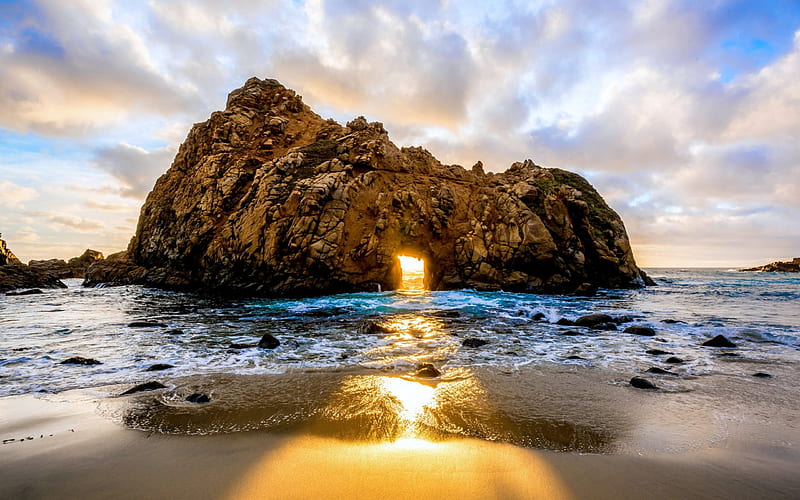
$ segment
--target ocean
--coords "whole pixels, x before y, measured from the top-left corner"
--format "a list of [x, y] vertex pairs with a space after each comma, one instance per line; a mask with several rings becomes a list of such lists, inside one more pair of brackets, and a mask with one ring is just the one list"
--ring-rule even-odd
[[[648, 269], [658, 286], [634, 290], [601, 290], [594, 298], [461, 290], [436, 292], [413, 290], [353, 294], [297, 299], [233, 298], [151, 289], [138, 286], [83, 288], [79, 280], [67, 280], [68, 289], [45, 291], [42, 295], [0, 296], [0, 396], [34, 393], [53, 393], [71, 389], [140, 382], [156, 378], [219, 374], [253, 375], [364, 369], [386, 374], [411, 375], [421, 363], [432, 363], [445, 376], [478, 367], [504, 373], [543, 365], [586, 366], [635, 375], [650, 366], [663, 366], [681, 377], [658, 382], [664, 387], [678, 387], [683, 379], [717, 373], [751, 378], [755, 362], [763, 372], [764, 367], [800, 361], [800, 274], [738, 272], [724, 269]], [[616, 332], [555, 324], [561, 318], [573, 319], [589, 313], [606, 313], [614, 317], [627, 316], [633, 321], [621, 324]], [[274, 351], [255, 347], [232, 348], [232, 344], [255, 344], [267, 332], [282, 342]], [[735, 349], [703, 348], [701, 343], [721, 333], [737, 345]], [[629, 325], [651, 326], [657, 334], [649, 338], [622, 332]], [[90, 357], [103, 363], [91, 366], [60, 364], [72, 356]], [[175, 366], [164, 372], [146, 372], [147, 368], [158, 363]], [[129, 324], [145, 319], [165, 326], [135, 327]], [[479, 339], [487, 343], [479, 347], [464, 346], [465, 339]], [[382, 325], [383, 329], [362, 328], [369, 321]], [[646, 352], [655, 349], [670, 353], [659, 357]], [[670, 355], [684, 362], [665, 364]]]

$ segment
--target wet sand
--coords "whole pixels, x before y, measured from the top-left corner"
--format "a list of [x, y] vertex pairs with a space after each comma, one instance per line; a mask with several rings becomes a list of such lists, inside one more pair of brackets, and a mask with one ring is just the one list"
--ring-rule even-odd
[[[0, 446], [0, 498], [413, 498], [422, 496], [480, 498], [800, 498], [800, 439], [797, 391], [792, 385], [795, 366], [772, 366], [774, 378], [765, 380], [720, 374], [697, 378], [652, 378], [666, 389], [657, 392], [633, 389], [625, 383], [630, 375], [580, 367], [546, 366], [511, 372], [479, 371], [446, 375], [442, 381], [424, 381], [367, 372], [303, 373], [269, 377], [218, 376], [164, 380], [170, 389], [114, 398], [128, 386], [104, 387], [47, 395], [0, 398], [0, 437], [6, 442]], [[198, 390], [210, 392], [213, 402], [200, 406], [182, 401], [185, 393]]]

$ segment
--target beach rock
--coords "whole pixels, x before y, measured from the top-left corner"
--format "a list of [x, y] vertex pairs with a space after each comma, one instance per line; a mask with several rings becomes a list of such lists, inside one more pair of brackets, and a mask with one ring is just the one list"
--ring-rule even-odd
[[6, 293], [7, 296], [20, 296], [31, 295], [42, 294], [44, 293], [41, 289], [35, 288], [26, 290], [18, 291], [11, 291]]
[[574, 326], [575, 322], [566, 318], [561, 318], [555, 322], [556, 325], [565, 326]]
[[156, 381], [152, 381], [143, 383], [136, 385], [120, 394], [120, 396], [128, 395], [140, 392], [150, 391], [160, 389], [166, 388], [166, 386]]
[[762, 372], [758, 372], [751, 375], [754, 377], [759, 378], [772, 378], [772, 375]]
[[489, 342], [485, 340], [476, 338], [468, 338], [462, 341], [462, 346], [473, 348], [478, 348], [488, 344]]
[[720, 334], [702, 344], [704, 346], [710, 347], [733, 348], [737, 346], [724, 336]]
[[0, 266], [0, 292], [7, 292], [19, 289], [48, 288], [52, 289], [57, 288], [67, 288], [67, 286], [56, 277], [31, 268], [23, 264], [9, 264]]
[[665, 362], [671, 364], [681, 364], [685, 362], [683, 359], [676, 357], [673, 356], [666, 359]]
[[175, 367], [176, 366], [170, 364], [164, 363], [156, 363], [147, 368], [145, 371], [160, 371], [170, 369]]
[[665, 319], [660, 322], [667, 324], [687, 324], [683, 321], [671, 319]]
[[630, 385], [636, 388], [641, 389], [649, 389], [653, 390], [658, 388], [653, 383], [648, 380], [644, 378], [638, 377], [633, 377], [630, 381]]
[[560, 335], [565, 336], [576, 336], [583, 335], [583, 332], [576, 330], [569, 329], [571, 330], [566, 330], [562, 332], [560, 332]]
[[65, 364], [88, 365], [97, 365], [102, 364], [102, 362], [92, 358], [87, 358], [79, 356], [74, 356], [62, 361], [60, 364]]
[[579, 326], [591, 327], [595, 327], [600, 324], [613, 323], [613, 318], [607, 314], [597, 313], [586, 315], [578, 318], [574, 321], [574, 325]]
[[597, 295], [598, 288], [594, 284], [588, 283], [582, 283], [574, 290], [573, 294], [577, 296], [582, 296], [589, 297]]
[[265, 333], [261, 338], [258, 344], [258, 347], [264, 349], [275, 349], [280, 345], [280, 341], [269, 333]]
[[214, 289], [223, 292], [289, 296], [397, 289], [403, 283], [398, 255], [409, 254], [426, 259], [425, 286], [433, 291], [464, 288], [545, 293], [571, 293], [586, 286], [623, 289], [653, 283], [636, 265], [623, 222], [582, 176], [556, 168], [544, 168], [529, 160], [515, 163], [501, 174], [443, 164], [421, 147], [397, 148], [381, 124], [358, 117], [344, 126], [315, 114], [296, 93], [275, 80], [252, 78], [229, 95], [225, 110], [212, 113], [207, 121], [194, 125], [167, 172], [159, 178], [142, 208], [136, 232], [123, 258], [94, 262], [87, 271], [86, 285], [137, 283], [167, 288]]
[[800, 258], [794, 258], [791, 262], [785, 261], [778, 261], [762, 266], [745, 269], [741, 269], [738, 271], [776, 272], [800, 272]]
[[577, 355], [572, 355], [568, 356], [564, 359], [571, 360], [582, 360], [586, 359], [582, 357]]
[[645, 372], [649, 373], [663, 375], [671, 375], [676, 376], [677, 374], [661, 368], [657, 367], [651, 367]]
[[632, 334], [642, 336], [655, 336], [656, 332], [653, 328], [641, 325], [633, 325], [626, 328], [623, 332], [624, 333]]
[[646, 351], [647, 354], [658, 356], [662, 355], [671, 354], [673, 354], [672, 353], [658, 349], [651, 349]]
[[441, 376], [441, 372], [431, 363], [422, 363], [417, 366], [415, 374], [416, 377], [425, 378], [436, 378]]
[[388, 333], [391, 331], [389, 328], [385, 327], [374, 321], [370, 320], [364, 320], [359, 323], [358, 329], [358, 333], [362, 335], [375, 335], [379, 334]]
[[545, 314], [541, 312], [538, 312], [534, 314], [531, 319], [535, 321], [541, 321], [545, 320], [546, 316]]
[[162, 328], [167, 327], [167, 325], [163, 323], [154, 321], [146, 320], [140, 321], [135, 321], [128, 324], [128, 327], [135, 328], [155, 327]]
[[210, 402], [210, 398], [208, 395], [200, 393], [193, 393], [185, 398], [185, 401], [193, 403], [206, 403]]
[[[11, 265], [21, 265], [22, 263], [7, 246], [6, 242], [2, 239], [0, 239], [0, 266]], [[2, 236], [1, 232], [0, 236]]]
[[179, 329], [172, 329], [165, 331], [164, 334], [171, 335], [180, 335], [184, 334], [183, 330]]
[[620, 324], [632, 322], [633, 318], [627, 315], [623, 315], [615, 317], [614, 316], [613, 320], [616, 324]]

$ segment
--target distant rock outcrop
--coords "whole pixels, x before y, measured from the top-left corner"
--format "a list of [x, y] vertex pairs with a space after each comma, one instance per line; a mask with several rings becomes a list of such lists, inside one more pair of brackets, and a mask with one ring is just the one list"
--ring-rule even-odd
[[5, 241], [0, 238], [0, 292], [6, 292], [11, 290], [29, 288], [66, 288], [66, 285], [60, 281], [57, 277], [37, 269], [31, 268], [21, 263], [19, 260], [8, 248]]
[[141, 210], [137, 230], [126, 254], [95, 263], [88, 269], [86, 285], [138, 283], [162, 287], [201, 288], [271, 295], [321, 294], [396, 289], [401, 283], [400, 253], [426, 260], [425, 286], [433, 290], [464, 288], [542, 292], [567, 292], [594, 287], [637, 287], [649, 281], [635, 263], [623, 222], [583, 177], [560, 169], [541, 168], [529, 160], [514, 164], [503, 174], [484, 173], [480, 162], [470, 171], [456, 165], [443, 165], [422, 147], [398, 148], [390, 141], [382, 124], [359, 117], [344, 126], [316, 115], [297, 94], [275, 81], [253, 78], [229, 95], [226, 109], [192, 128], [169, 170], [158, 181]]
[[744, 269], [739, 270], [743, 272], [749, 271], [766, 272], [800, 272], [800, 258], [793, 258], [792, 262], [782, 262], [778, 261], [762, 266]]
[[61, 279], [70, 278], [84, 278], [86, 270], [95, 261], [103, 259], [103, 254], [98, 251], [87, 249], [81, 256], [71, 258], [68, 262], [62, 259], [32, 260], [27, 264], [32, 268], [51, 274]]

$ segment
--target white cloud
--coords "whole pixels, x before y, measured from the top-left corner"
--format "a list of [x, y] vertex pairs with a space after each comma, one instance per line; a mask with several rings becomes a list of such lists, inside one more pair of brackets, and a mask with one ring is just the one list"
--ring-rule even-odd
[[38, 192], [33, 188], [21, 186], [8, 181], [0, 181], [0, 207], [11, 208], [24, 208], [24, 202], [38, 198]]

